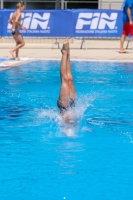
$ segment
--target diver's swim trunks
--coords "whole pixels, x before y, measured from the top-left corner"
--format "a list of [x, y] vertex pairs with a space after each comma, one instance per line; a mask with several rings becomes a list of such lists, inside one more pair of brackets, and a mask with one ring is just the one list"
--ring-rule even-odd
[[71, 98], [70, 98], [67, 106], [63, 106], [62, 102], [58, 99], [57, 104], [58, 107], [61, 113], [66, 111], [70, 108], [76, 107], [75, 106], [75, 101]]
[[19, 30], [12, 29], [11, 33], [13, 37], [17, 44], [19, 44], [23, 42], [24, 41], [22, 36], [20, 32], [19, 31]]

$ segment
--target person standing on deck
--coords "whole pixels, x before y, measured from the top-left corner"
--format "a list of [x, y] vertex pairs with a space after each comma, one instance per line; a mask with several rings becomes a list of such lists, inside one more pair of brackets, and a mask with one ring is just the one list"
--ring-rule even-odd
[[126, 39], [126, 36], [130, 34], [130, 36], [133, 36], [133, 0], [124, 0], [123, 5], [122, 3], [123, 15], [123, 27], [122, 34], [120, 42], [120, 49], [119, 53], [126, 53], [126, 52], [123, 47], [125, 39]]

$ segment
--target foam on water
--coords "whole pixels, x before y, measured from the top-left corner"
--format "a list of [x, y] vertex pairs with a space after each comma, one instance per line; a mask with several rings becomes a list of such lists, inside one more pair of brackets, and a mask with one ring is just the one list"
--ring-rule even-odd
[[[62, 137], [62, 133], [70, 137], [77, 137], [79, 132], [80, 132], [80, 125], [84, 117], [84, 114], [88, 107], [93, 105], [92, 104], [92, 103], [95, 98], [95, 96], [91, 95], [92, 96], [87, 95], [83, 95], [76, 98], [76, 104], [74, 108], [67, 111], [67, 113], [62, 116], [61, 115], [58, 110], [59, 109], [54, 110], [49, 108], [43, 109], [36, 111], [38, 112], [37, 116], [38, 120], [39, 123], [43, 123], [47, 124], [56, 125], [57, 129], [55, 135], [57, 137]], [[69, 121], [67, 122], [66, 123], [66, 118], [69, 118]]]

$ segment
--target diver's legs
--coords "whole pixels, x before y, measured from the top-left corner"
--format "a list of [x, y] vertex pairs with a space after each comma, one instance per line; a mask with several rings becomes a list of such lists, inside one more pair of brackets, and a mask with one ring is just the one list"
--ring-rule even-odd
[[68, 79], [67, 74], [67, 59], [68, 55], [67, 55], [68, 53], [66, 49], [67, 49], [67, 45], [68, 41], [67, 38], [64, 42], [64, 49], [62, 49], [62, 56], [60, 68], [60, 69], [61, 85], [59, 97], [59, 101], [62, 101], [60, 102], [64, 105], [62, 106], [67, 106], [68, 104], [69, 96], [70, 92]]
[[75, 90], [73, 82], [73, 78], [71, 73], [70, 58], [70, 50], [68, 45], [68, 52], [67, 67], [67, 76], [69, 84], [69, 93], [70, 99], [71, 97], [74, 101], [75, 99]]

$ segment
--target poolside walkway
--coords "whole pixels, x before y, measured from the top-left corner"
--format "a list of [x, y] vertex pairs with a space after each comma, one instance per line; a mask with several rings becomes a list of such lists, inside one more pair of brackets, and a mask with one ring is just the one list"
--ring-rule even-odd
[[[129, 44], [129, 49], [126, 51], [129, 53], [120, 54], [119, 51], [120, 41], [118, 40], [88, 40], [86, 41], [87, 51], [84, 47], [84, 49], [80, 49], [81, 44], [81, 40], [75, 40], [74, 43], [70, 44], [71, 52], [71, 59], [80, 60], [78, 59], [94, 60], [99, 61], [103, 60], [116, 61], [126, 61], [132, 62], [133, 60], [133, 51], [131, 48], [131, 44]], [[36, 43], [33, 44], [27, 43], [24, 48], [23, 47], [20, 51], [20, 57], [32, 58], [37, 59], [35, 58], [46, 59], [59, 59], [61, 58], [61, 54], [59, 49], [57, 49], [57, 45], [54, 46], [54, 49], [51, 49], [53, 43], [49, 44], [40, 44]], [[9, 51], [10, 47], [11, 49], [15, 43], [0, 43], [0, 58], [5, 57], [11, 58]], [[127, 41], [126, 40], [125, 45], [126, 46], [127, 45]], [[21, 64], [25, 61], [21, 61], [20, 64]], [[62, 45], [61, 43], [60, 46]]]

